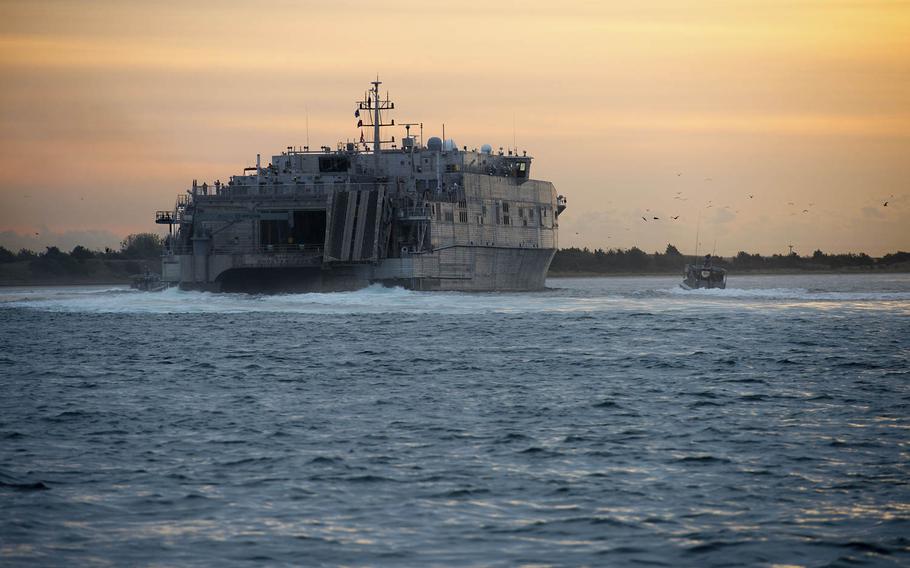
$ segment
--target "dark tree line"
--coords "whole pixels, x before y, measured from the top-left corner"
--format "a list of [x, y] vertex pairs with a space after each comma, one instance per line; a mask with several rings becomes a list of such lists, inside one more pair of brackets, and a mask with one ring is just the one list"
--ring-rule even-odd
[[[636, 247], [628, 249], [605, 249], [571, 248], [558, 250], [550, 267], [551, 272], [610, 273], [639, 272], [681, 272], [685, 264], [693, 261], [693, 257], [682, 255], [674, 245], [668, 244], [664, 252], [647, 253]], [[715, 258], [715, 265], [734, 270], [798, 270], [815, 271], [850, 269], [883, 269], [892, 267], [897, 264], [910, 262], [910, 253], [904, 252], [891, 253], [879, 258], [874, 258], [864, 253], [830, 254], [817, 250], [810, 256], [800, 256], [796, 254], [763, 256], [742, 251], [732, 258]]]
[[122, 268], [129, 272], [137, 273], [142, 271], [144, 266], [142, 261], [157, 261], [161, 256], [163, 245], [161, 237], [152, 233], [130, 234], [122, 241], [119, 251], [107, 247], [102, 251], [92, 250], [80, 245], [75, 246], [70, 252], [61, 251], [57, 246], [46, 247], [44, 252], [37, 252], [24, 248], [15, 253], [0, 245], [0, 264], [19, 262], [28, 262], [29, 270], [34, 275], [43, 277], [64, 276], [84, 276], [96, 271], [99, 263], [111, 265], [111, 261], [129, 261]]
[[[80, 245], [67, 252], [53, 246], [40, 253], [25, 249], [15, 252], [0, 246], [0, 263], [28, 262], [32, 273], [43, 276], [85, 275], [91, 272], [93, 263], [113, 261], [132, 261], [124, 269], [138, 274], [148, 265], [153, 269], [162, 252], [163, 239], [154, 233], [131, 234], [122, 241], [118, 251], [106, 247], [103, 251], [91, 250]], [[691, 256], [684, 256], [673, 244], [668, 244], [664, 252], [647, 253], [636, 247], [625, 249], [606, 249], [570, 248], [558, 250], [550, 267], [552, 273], [662, 273], [682, 271], [685, 264], [693, 260]], [[715, 264], [733, 270], [805, 270], [886, 269], [902, 263], [910, 263], [910, 253], [901, 251], [874, 258], [864, 253], [829, 254], [817, 249], [810, 257], [796, 254], [763, 256], [742, 251], [732, 258], [715, 258]]]

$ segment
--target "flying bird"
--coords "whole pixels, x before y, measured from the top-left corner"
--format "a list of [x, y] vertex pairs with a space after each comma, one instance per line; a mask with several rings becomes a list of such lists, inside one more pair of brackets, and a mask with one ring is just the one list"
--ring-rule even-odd
[[754, 195], [752, 194], [750, 194], [748, 195], [749, 199], [753, 199], [754, 197]]
[[809, 211], [808, 209], [805, 209], [801, 212], [806, 213], [810, 212]]
[[659, 217], [654, 216], [653, 219], [655, 220], [659, 220]]
[[673, 220], [675, 220], [679, 218], [679, 215], [672, 217]]
[[883, 207], [887, 207], [889, 202], [890, 201], [886, 201], [883, 203]]
[[642, 218], [644, 221], [648, 221], [648, 219], [646, 217], [642, 216]]

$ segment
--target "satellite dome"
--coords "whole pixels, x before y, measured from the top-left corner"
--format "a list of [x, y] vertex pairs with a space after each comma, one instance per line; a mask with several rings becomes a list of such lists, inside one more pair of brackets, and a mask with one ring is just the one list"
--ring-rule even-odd
[[484, 154], [491, 154], [492, 152], [492, 146], [489, 144], [483, 144], [481, 148], [481, 152]]
[[442, 140], [438, 137], [431, 137], [427, 142], [427, 148], [432, 151], [438, 151], [442, 150]]
[[454, 140], [455, 139], [448, 139], [443, 142], [443, 150], [446, 151], [450, 151], [457, 150], [457, 146]]

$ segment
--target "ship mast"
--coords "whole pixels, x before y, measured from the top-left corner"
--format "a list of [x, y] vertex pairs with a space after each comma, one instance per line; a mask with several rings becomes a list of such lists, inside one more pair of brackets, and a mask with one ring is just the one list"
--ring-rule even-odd
[[372, 82], [373, 88], [373, 100], [377, 102], [374, 106], [374, 114], [373, 121], [374, 129], [373, 150], [378, 168], [379, 156], [381, 151], [380, 132], [381, 117], [380, 116], [379, 93], [379, 86], [381, 83], [378, 79], [378, 74], [377, 76], [377, 80]]
[[390, 123], [383, 123], [382, 118], [381, 111], [389, 111], [394, 109], [394, 102], [390, 101], [387, 92], [385, 101], [380, 99], [380, 95], [379, 86], [383, 83], [379, 80], [377, 74], [377, 79], [371, 82], [372, 87], [365, 95], [364, 101], [357, 102], [359, 111], [367, 111], [372, 122], [371, 124], [362, 124], [362, 126], [373, 128], [373, 139], [369, 141], [360, 140], [366, 144], [372, 143], [374, 158], [374, 168], [377, 176], [380, 172], [380, 164], [381, 148], [383, 143], [395, 143], [394, 136], [389, 140], [382, 140], [381, 135], [381, 127], [387, 127], [396, 125], [393, 118]]

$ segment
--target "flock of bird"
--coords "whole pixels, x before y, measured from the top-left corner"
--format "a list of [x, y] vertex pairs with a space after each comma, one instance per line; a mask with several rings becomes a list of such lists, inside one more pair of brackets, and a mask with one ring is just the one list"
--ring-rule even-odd
[[[638, 214], [643, 223], [651, 223], [665, 221], [678, 221], [685, 218], [683, 214], [665, 215], [661, 215], [656, 211], [646, 208], [645, 215]], [[791, 208], [790, 215], [807, 215], [811, 213], [816, 204], [813, 202], [798, 205], [795, 201], [788, 201], [787, 206]], [[716, 204], [712, 200], [708, 200], [704, 205], [704, 209], [730, 210], [734, 213], [740, 213], [740, 209], [735, 209], [729, 204], [724, 205]], [[681, 191], [676, 191], [672, 198], [675, 201], [684, 202], [690, 199]], [[877, 201], [881, 207], [888, 207], [891, 202], [895, 199], [895, 195], [891, 195], [886, 199]], [[746, 193], [743, 198], [747, 201], [756, 199], [755, 193]], [[714, 178], [706, 177], [704, 182], [712, 182]], [[676, 172], [676, 177], [681, 177], [683, 172]], [[624, 231], [630, 231], [630, 228], [624, 227]], [[606, 239], [612, 239], [612, 236], [608, 235]], [[575, 235], [580, 235], [580, 232], [575, 232]]]
[[[642, 221], [647, 222], [659, 221], [663, 218], [652, 214], [651, 216], [641, 216]], [[676, 191], [673, 197], [674, 200], [687, 201], [688, 197], [683, 197], [683, 191]], [[802, 209], [801, 213], [806, 214], [810, 213], [810, 208], [814, 207], [815, 203], [811, 202]], [[889, 198], [881, 203], [881, 207], [888, 207], [890, 200], [894, 199], [893, 193]], [[708, 200], [705, 205], [705, 209], [713, 208], [715, 205], [712, 200]], [[756, 196], [752, 193], [745, 194], [748, 200], [753, 200]], [[731, 209], [731, 205], [724, 205], [717, 208], [720, 209]], [[678, 220], [681, 215], [668, 216], [672, 220]], [[795, 207], [797, 203], [790, 201], [786, 204], [791, 207]], [[708, 177], [703, 181], [708, 182], [713, 181], [713, 178]], [[682, 172], [676, 172], [677, 177], [682, 176]], [[733, 213], [738, 213], [741, 211], [737, 209]], [[650, 209], [645, 209], [646, 212], [650, 212]], [[795, 215], [796, 211], [790, 214]]]

